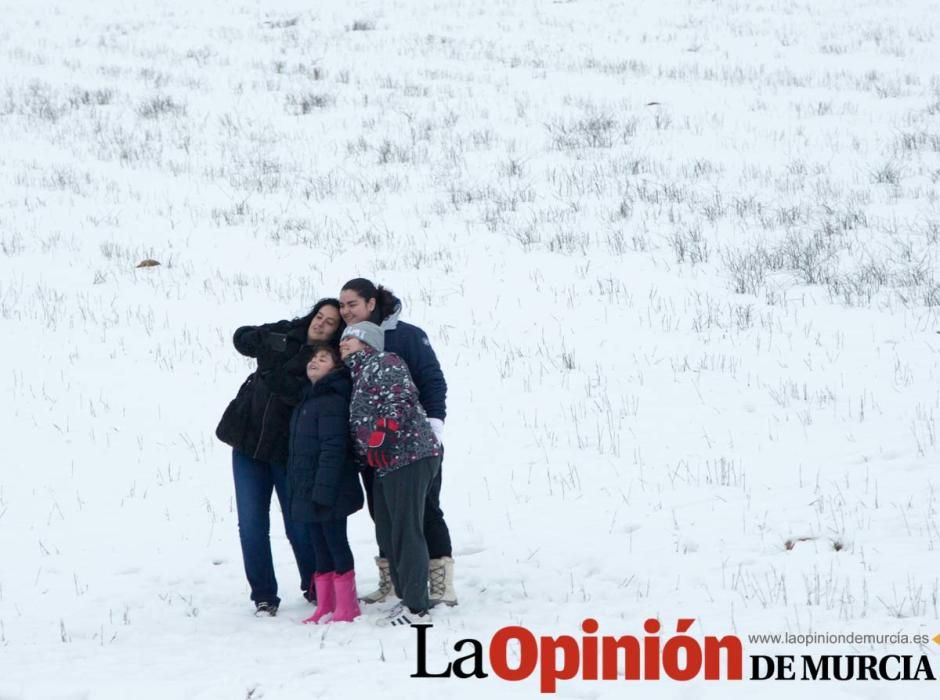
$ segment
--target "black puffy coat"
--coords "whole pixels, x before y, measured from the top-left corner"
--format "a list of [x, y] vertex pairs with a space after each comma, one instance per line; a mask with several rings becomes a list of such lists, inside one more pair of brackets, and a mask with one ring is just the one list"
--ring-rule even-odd
[[[290, 416], [294, 406], [299, 402], [305, 385], [310, 383], [306, 377], [305, 368], [311, 353], [307, 341], [307, 329], [311, 319], [310, 315], [296, 319], [257, 326], [244, 326], [236, 330], [232, 341], [240, 354], [258, 359], [258, 368], [250, 374], [226, 409], [216, 429], [216, 436], [223, 442], [258, 460], [283, 467], [287, 464]], [[283, 349], [277, 349], [269, 343], [271, 333], [287, 334], [287, 343]]]
[[289, 514], [292, 519], [299, 522], [318, 522], [346, 517], [363, 507], [363, 495], [359, 481], [357, 464], [352, 453], [349, 423], [349, 406], [352, 384], [348, 371], [344, 367], [327, 375], [304, 389], [301, 402], [294, 409], [290, 425], [290, 455], [288, 465]]

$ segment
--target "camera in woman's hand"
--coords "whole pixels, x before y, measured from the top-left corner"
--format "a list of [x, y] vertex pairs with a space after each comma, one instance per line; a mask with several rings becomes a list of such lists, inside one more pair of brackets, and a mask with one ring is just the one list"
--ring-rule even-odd
[[281, 365], [287, 359], [286, 352], [288, 348], [288, 337], [285, 333], [267, 332], [262, 336], [259, 350], [257, 354], [258, 367], [262, 370], [266, 370], [273, 369]]
[[265, 336], [264, 341], [265, 347], [276, 352], [285, 352], [287, 349], [288, 336], [284, 333], [268, 332]]

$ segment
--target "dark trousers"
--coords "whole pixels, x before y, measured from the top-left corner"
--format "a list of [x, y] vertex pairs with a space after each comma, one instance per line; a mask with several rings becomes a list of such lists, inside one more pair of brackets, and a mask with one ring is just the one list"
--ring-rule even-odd
[[[424, 518], [424, 532], [430, 558], [435, 559], [452, 556], [452, 546], [448, 527], [444, 519], [444, 514], [440, 504], [440, 496], [442, 484], [442, 467], [437, 472], [429, 487], [425, 505]], [[361, 473], [370, 517], [375, 521], [373, 486], [375, 479], [375, 471], [366, 467]], [[379, 545], [379, 556], [387, 558], [380, 542]]]
[[428, 583], [429, 554], [424, 532], [425, 504], [431, 484], [440, 469], [441, 457], [430, 457], [404, 466], [375, 479], [373, 486], [376, 533], [381, 551], [386, 553], [389, 563], [392, 582], [398, 595], [406, 606], [413, 611], [426, 610], [429, 606]]
[[346, 573], [354, 568], [354, 558], [347, 537], [347, 518], [343, 518], [307, 524], [307, 528], [315, 550], [317, 564], [316, 569], [317, 573], [323, 574], [334, 571], [338, 574]]
[[272, 493], [276, 492], [282, 510], [286, 535], [292, 547], [299, 571], [301, 590], [307, 591], [316, 566], [315, 552], [308, 532], [304, 524], [294, 522], [288, 517], [287, 476], [285, 468], [257, 460], [237, 450], [233, 450], [233, 471], [240, 540], [245, 570], [251, 590], [251, 601], [279, 604], [278, 587], [274, 570], [270, 540], [270, 510]]

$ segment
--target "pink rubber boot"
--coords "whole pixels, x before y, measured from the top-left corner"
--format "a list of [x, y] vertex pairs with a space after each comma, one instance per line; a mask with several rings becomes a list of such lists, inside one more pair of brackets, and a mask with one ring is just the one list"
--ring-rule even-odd
[[335, 572], [329, 572], [324, 574], [317, 573], [314, 577], [315, 586], [317, 597], [317, 606], [315, 612], [309, 617], [302, 622], [306, 624], [312, 623], [316, 624], [326, 615], [333, 612], [336, 606], [336, 599], [334, 589], [334, 582]]
[[358, 603], [355, 580], [355, 570], [350, 570], [342, 574], [335, 575], [333, 580], [335, 595], [335, 611], [331, 622], [351, 622], [362, 613]]

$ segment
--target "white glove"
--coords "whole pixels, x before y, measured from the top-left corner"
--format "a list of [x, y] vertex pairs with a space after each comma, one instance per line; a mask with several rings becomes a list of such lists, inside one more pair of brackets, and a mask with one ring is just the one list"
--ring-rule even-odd
[[436, 418], [427, 418], [428, 422], [439, 444], [443, 445], [444, 422], [443, 420]]

